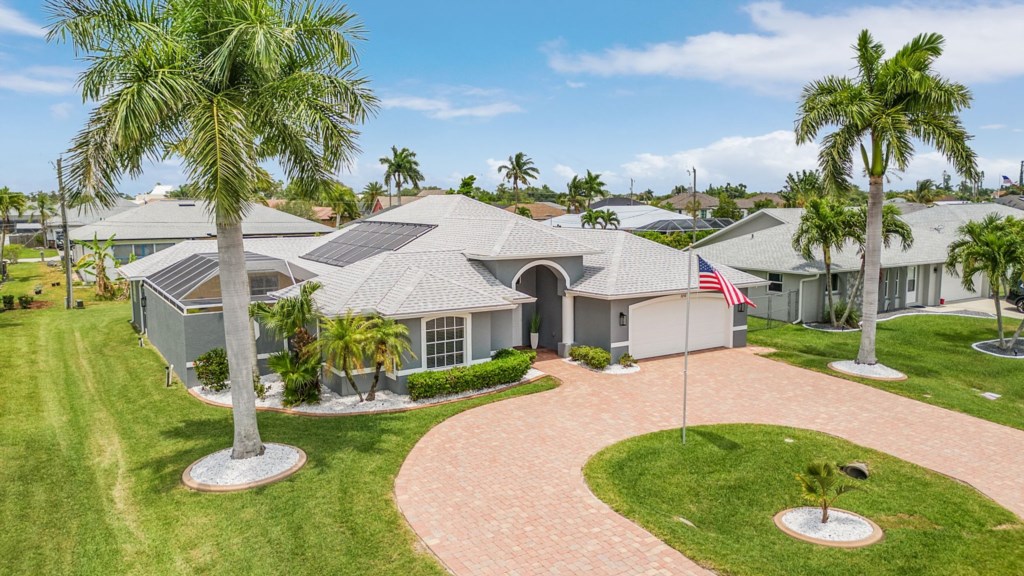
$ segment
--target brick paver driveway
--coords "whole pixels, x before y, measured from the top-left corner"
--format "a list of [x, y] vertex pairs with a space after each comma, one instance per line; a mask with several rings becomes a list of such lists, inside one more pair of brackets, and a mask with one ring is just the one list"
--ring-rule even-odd
[[[580, 470], [591, 455], [610, 444], [636, 435], [680, 426], [682, 357], [643, 362], [641, 373], [627, 376], [602, 376], [551, 358], [537, 363], [539, 368], [563, 380], [557, 390], [487, 405], [455, 416], [430, 431], [409, 454], [396, 481], [396, 501], [415, 531], [454, 574], [709, 574], [686, 558], [606, 506], [589, 492]], [[690, 359], [689, 424], [741, 422], [788, 425], [827, 432], [882, 451], [968, 482], [1017, 514], [1024, 515], [1024, 432], [1019, 431], [843, 380], [761, 358], [743, 349], [694, 354]]]

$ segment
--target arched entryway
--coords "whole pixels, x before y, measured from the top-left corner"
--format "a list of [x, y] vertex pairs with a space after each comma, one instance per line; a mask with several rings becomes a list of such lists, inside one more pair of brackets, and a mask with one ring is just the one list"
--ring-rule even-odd
[[516, 275], [513, 281], [513, 288], [520, 292], [537, 298], [534, 303], [521, 304], [520, 317], [521, 343], [529, 346], [531, 321], [536, 313], [540, 317], [539, 347], [559, 351], [559, 344], [571, 340], [571, 334], [566, 334], [563, 329], [564, 324], [563, 319], [566, 298], [572, 298], [565, 295], [565, 291], [570, 285], [569, 277], [565, 270], [556, 263], [547, 261], [537, 261], [524, 266]]

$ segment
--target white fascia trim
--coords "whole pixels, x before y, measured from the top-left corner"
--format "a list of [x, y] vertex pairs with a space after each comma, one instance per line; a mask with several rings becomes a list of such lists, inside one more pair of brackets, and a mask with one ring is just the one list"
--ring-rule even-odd
[[630, 345], [630, 341], [626, 341], [618, 342], [614, 342], [610, 344], [610, 348], [627, 347]]
[[513, 304], [468, 309], [434, 310], [412, 314], [390, 315], [381, 315], [395, 320], [414, 319], [420, 318], [425, 319], [434, 318], [440, 316], [462, 315], [482, 312], [512, 310], [518, 307]]
[[516, 255], [507, 255], [501, 256], [482, 254], [476, 254], [468, 252], [463, 252], [463, 255], [470, 259], [479, 260], [495, 261], [510, 260], [527, 260], [553, 258], [573, 257], [600, 254], [600, 250], [591, 250], [589, 251], [584, 251], [560, 253], [535, 253]]
[[745, 331], [748, 329], [747, 325], [743, 324], [745, 325], [731, 327], [733, 332], [741, 331]]

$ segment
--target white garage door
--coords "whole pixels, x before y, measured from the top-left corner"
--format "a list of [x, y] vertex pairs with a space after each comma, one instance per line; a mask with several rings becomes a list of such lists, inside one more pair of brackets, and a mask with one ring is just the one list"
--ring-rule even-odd
[[[630, 307], [629, 334], [631, 354], [638, 359], [680, 353], [684, 351], [684, 333], [686, 317], [686, 299], [680, 296], [669, 296], [639, 303]], [[690, 351], [727, 346], [731, 346], [732, 334], [731, 326], [732, 312], [720, 295], [696, 295], [691, 305]]]
[[[943, 266], [943, 273], [940, 298], [943, 298], [947, 302], [955, 301], [974, 298], [978, 298], [979, 294], [966, 290], [962, 285], [962, 280], [961, 276], [954, 276], [948, 273]], [[980, 274], [974, 278], [974, 284], [976, 289], [981, 287], [982, 280]], [[957, 268], [958, 272], [962, 271], [962, 267], [958, 265]]]

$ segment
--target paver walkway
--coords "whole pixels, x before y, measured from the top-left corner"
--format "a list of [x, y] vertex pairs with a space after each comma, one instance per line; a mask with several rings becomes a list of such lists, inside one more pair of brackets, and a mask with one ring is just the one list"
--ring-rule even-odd
[[[564, 385], [552, 391], [491, 404], [455, 416], [430, 431], [411, 451], [396, 481], [396, 501], [415, 531], [450, 570], [458, 575], [603, 574], [710, 574], [636, 525], [612, 511], [588, 491], [580, 470], [591, 455], [627, 437], [680, 426], [682, 357], [641, 362], [642, 372], [626, 376], [607, 376], [581, 369], [556, 358], [538, 361], [538, 368], [561, 379]], [[1024, 516], [1024, 431], [1012, 429], [851, 382], [758, 357], [749, 348], [694, 354], [690, 359], [688, 422], [692, 425], [735, 422], [775, 424], [819, 430], [871, 447], [968, 482], [1020, 516]]]

